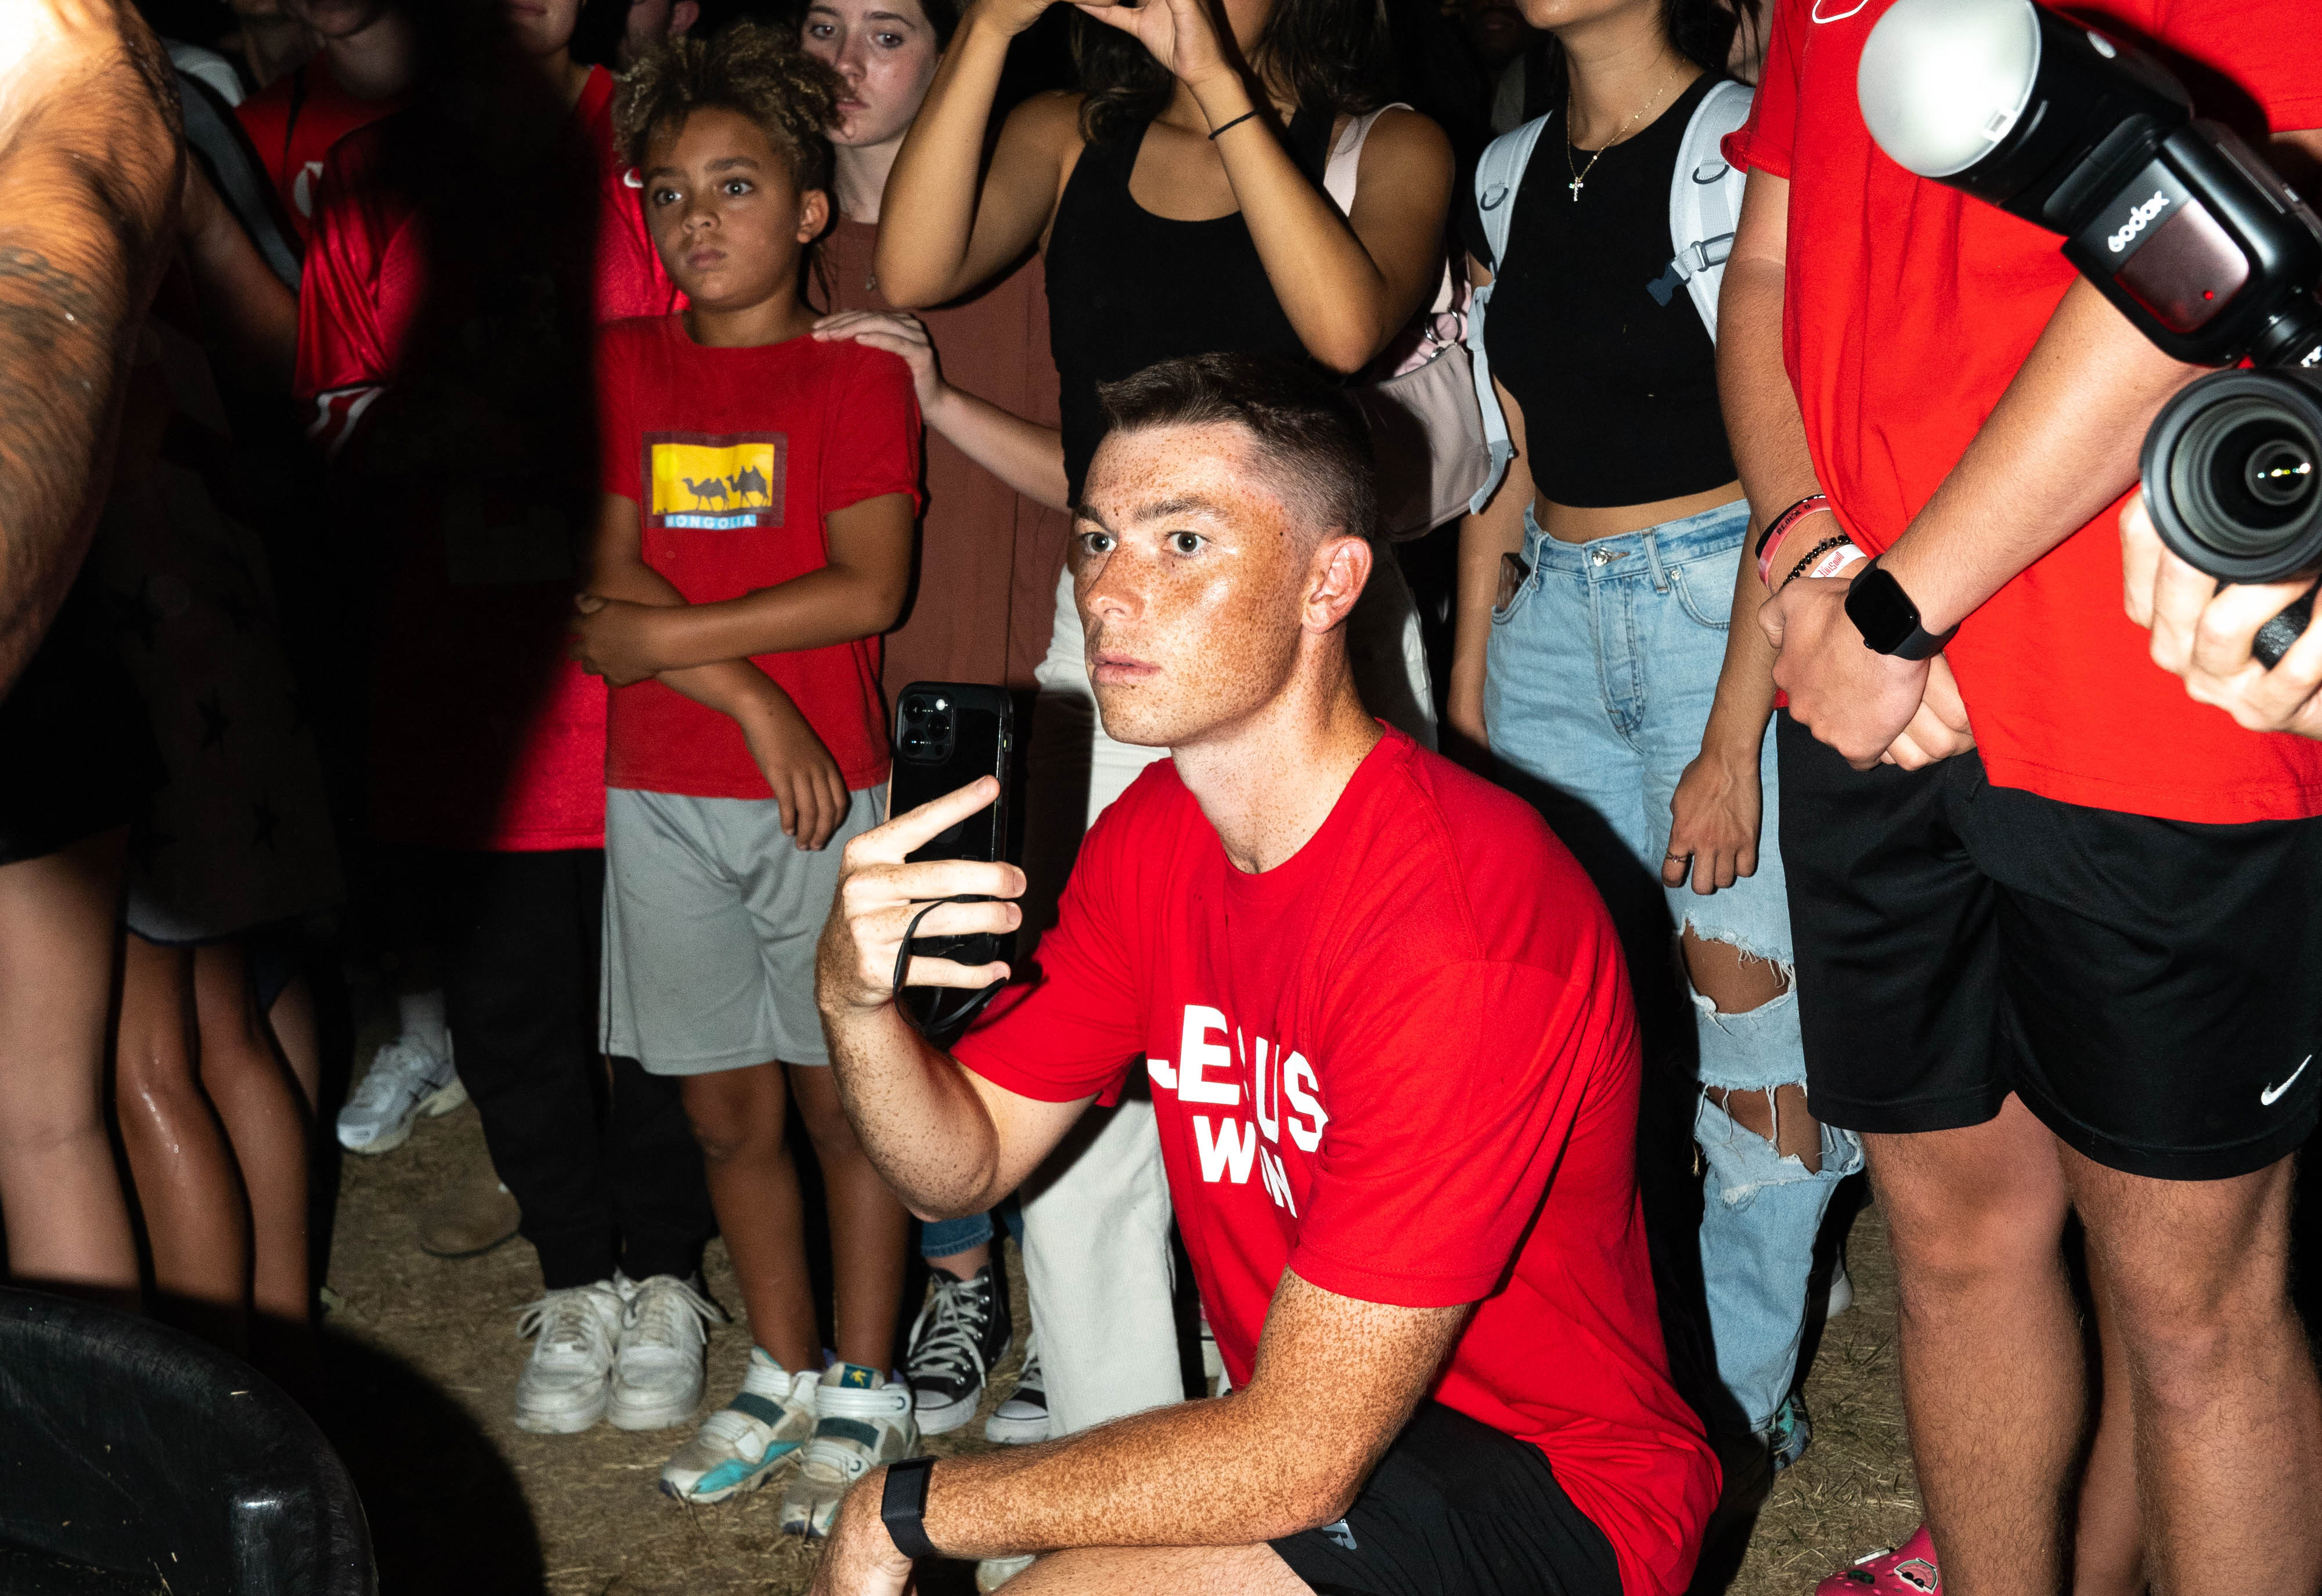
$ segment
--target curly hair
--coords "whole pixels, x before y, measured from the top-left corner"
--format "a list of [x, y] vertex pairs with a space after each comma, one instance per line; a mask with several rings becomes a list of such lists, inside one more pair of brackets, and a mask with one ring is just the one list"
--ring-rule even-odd
[[[1362, 114], [1385, 104], [1393, 70], [1389, 29], [1383, 0], [1276, 0], [1248, 57], [1262, 82], [1286, 91], [1297, 108], [1320, 114]], [[1081, 116], [1082, 134], [1091, 142], [1116, 142], [1160, 113], [1175, 90], [1174, 77], [1134, 37], [1083, 14], [1072, 16], [1072, 51], [1084, 96]]]
[[744, 21], [707, 40], [680, 36], [641, 58], [625, 78], [615, 110], [614, 132], [624, 159], [633, 166], [643, 163], [648, 141], [658, 132], [677, 131], [696, 110], [726, 108], [745, 116], [760, 127], [786, 160], [799, 190], [829, 189], [835, 158], [824, 131], [835, 121], [840, 82], [829, 67], [802, 52], [792, 31]]

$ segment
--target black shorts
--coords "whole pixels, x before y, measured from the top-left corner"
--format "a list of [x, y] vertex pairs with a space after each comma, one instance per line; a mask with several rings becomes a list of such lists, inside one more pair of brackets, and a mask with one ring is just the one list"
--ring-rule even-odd
[[2322, 819], [2206, 825], [2084, 807], [1991, 784], [1972, 752], [1914, 773], [1887, 765], [1860, 773], [1783, 714], [1778, 717], [1781, 847], [1788, 884], [1809, 1092], [1818, 1118], [1860, 1133], [1906, 1134], [1984, 1124], [2013, 1091], [2058, 1137], [2096, 1163], [2130, 1174], [2171, 1180], [2221, 1180], [2262, 1169], [2296, 1150], [2315, 1129], [2322, 1090]]
[[1321, 1596], [1622, 1596], [1618, 1566], [1610, 1542], [1564, 1493], [1540, 1450], [1432, 1400], [1424, 1400], [1385, 1454], [1343, 1520], [1270, 1543], [1294, 1572]]

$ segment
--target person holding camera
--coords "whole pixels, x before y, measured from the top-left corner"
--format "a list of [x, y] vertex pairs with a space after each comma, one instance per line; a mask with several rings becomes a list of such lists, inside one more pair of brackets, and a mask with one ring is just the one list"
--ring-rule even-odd
[[[2304, 1591], [2322, 1576], [2322, 1390], [2285, 1288], [2292, 1160], [2322, 1108], [2321, 972], [2322, 749], [2245, 731], [2185, 699], [2121, 614], [2114, 528], [2147, 424], [2197, 371], [2162, 355], [2058, 253], [2052, 235], [1900, 168], [1874, 146], [1857, 101], [1858, 66], [1885, 0], [1782, 0], [1753, 120], [1727, 147], [1751, 177], [1723, 292], [1721, 381], [1739, 466], [1753, 503], [1800, 507], [1760, 561], [1777, 592], [1760, 614], [1789, 703], [1778, 730], [1783, 820], [1810, 1090], [1824, 1120], [1861, 1132], [1898, 1265], [1911, 1444], [1944, 1578], [1975, 1591], [2053, 1591], [2064, 1579], [2066, 1502], [2087, 1420], [2082, 1340], [2059, 1249], [2068, 1215], [2082, 1220], [2104, 1334], [2116, 1339], [2132, 1418], [2146, 1565], [2129, 1582], [2182, 1591], [2252, 1581]], [[2311, 20], [2290, 0], [2109, 0], [2088, 22], [2199, 59], [2203, 103], [2242, 114], [2253, 138], [2322, 123], [2322, 59], [2278, 47]], [[1867, 558], [1829, 573], [1805, 556], [1835, 536]]]
[[[986, 778], [851, 841], [818, 955], [818, 992], [843, 1102], [877, 1166], [922, 1214], [978, 1212], [1010, 1191], [1142, 1059], [1160, 1126], [1171, 1196], [1234, 1392], [1129, 1417], [1037, 1448], [874, 1469], [844, 1503], [815, 1588], [845, 1596], [903, 1591], [915, 1556], [1052, 1553], [1016, 1577], [1021, 1590], [1566, 1591], [1571, 1596], [1673, 1596], [1689, 1578], [1718, 1473], [1698, 1424], [1668, 1381], [1634, 1179], [1637, 1034], [1612, 921], [1584, 873], [1530, 807], [1371, 717], [1352, 686], [1344, 624], [1370, 573], [1376, 495], [1362, 422], [1312, 373], [1250, 356], [1169, 360], [1099, 391], [1107, 424], [1075, 518], [1074, 586], [1096, 696], [1110, 735], [1168, 749], [1091, 830], [1041, 954], [1044, 978], [945, 1053], [916, 1033], [896, 1005], [899, 944], [912, 926], [932, 936], [1014, 931], [1025, 875], [1008, 862], [904, 862], [914, 848], [998, 796]], [[910, 982], [980, 990], [1010, 971], [915, 957]]]

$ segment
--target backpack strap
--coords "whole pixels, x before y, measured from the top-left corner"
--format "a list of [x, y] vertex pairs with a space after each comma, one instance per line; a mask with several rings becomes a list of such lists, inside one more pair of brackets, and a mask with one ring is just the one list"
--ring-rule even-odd
[[1672, 178], [1669, 212], [1672, 245], [1677, 252], [1661, 277], [1647, 286], [1658, 303], [1667, 306], [1681, 283], [1687, 290], [1714, 343], [1716, 337], [1718, 296], [1724, 263], [1732, 251], [1747, 174], [1729, 164], [1721, 150], [1723, 138], [1748, 122], [1753, 96], [1749, 87], [1729, 80], [1715, 84], [1704, 96], [1685, 131]]
[[1467, 340], [1490, 461], [1485, 483], [1469, 500], [1470, 513], [1480, 513], [1502, 482], [1514, 449], [1493, 383], [1486, 343], [1486, 310], [1493, 288], [1504, 271], [1514, 202], [1531, 155], [1553, 112], [1496, 139], [1486, 149], [1476, 171], [1475, 190], [1482, 224], [1491, 253], [1495, 284], [1475, 289], [1468, 301]]

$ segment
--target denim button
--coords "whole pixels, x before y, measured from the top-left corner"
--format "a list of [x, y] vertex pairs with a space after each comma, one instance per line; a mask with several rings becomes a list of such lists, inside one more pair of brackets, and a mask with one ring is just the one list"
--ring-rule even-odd
[[1615, 560], [1624, 557], [1628, 551], [1596, 550], [1590, 554], [1591, 562], [1599, 567], [1604, 566]]

